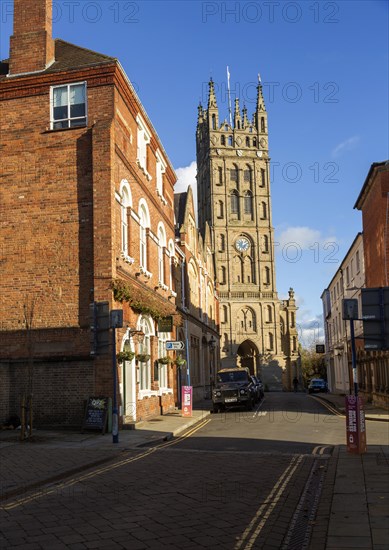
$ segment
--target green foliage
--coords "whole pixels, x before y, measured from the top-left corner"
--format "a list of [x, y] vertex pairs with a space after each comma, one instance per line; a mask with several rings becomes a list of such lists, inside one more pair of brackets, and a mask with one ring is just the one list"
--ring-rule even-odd
[[305, 387], [308, 387], [309, 381], [313, 378], [320, 378], [327, 379], [327, 372], [325, 358], [324, 354], [317, 354], [315, 351], [315, 347], [311, 346], [308, 350], [300, 347], [301, 361], [301, 369]]
[[186, 363], [186, 359], [179, 357], [177, 357], [174, 361], [177, 366], [180, 367], [185, 365]]
[[116, 354], [117, 362], [120, 363], [121, 363], [125, 361], [131, 361], [135, 356], [135, 352], [129, 350], [125, 350], [120, 352]]
[[148, 354], [136, 354], [135, 357], [135, 359], [139, 362], [143, 363], [146, 362], [150, 359], [150, 355]]
[[164, 356], [157, 359], [158, 363], [163, 364], [170, 364], [174, 361], [173, 360], [172, 358], [168, 356]]
[[143, 300], [138, 297], [133, 295], [133, 290], [130, 285], [119, 279], [112, 280], [110, 285], [113, 292], [114, 299], [120, 303], [127, 302], [131, 307], [135, 313], [147, 315], [151, 316], [155, 320], [163, 318], [173, 313], [170, 305], [165, 306], [160, 302], [158, 298], [152, 295], [148, 296], [144, 296]]

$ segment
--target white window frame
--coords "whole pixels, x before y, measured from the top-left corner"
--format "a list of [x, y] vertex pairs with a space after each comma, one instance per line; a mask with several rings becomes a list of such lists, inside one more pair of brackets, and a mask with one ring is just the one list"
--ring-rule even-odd
[[141, 200], [139, 206], [139, 217], [140, 235], [139, 242], [140, 258], [139, 256], [140, 267], [147, 271], [148, 266], [147, 257], [148, 248], [147, 243], [147, 228], [149, 228], [149, 214], [148, 210], [147, 205], [144, 200]]
[[[156, 392], [151, 392], [151, 358], [146, 362], [138, 364], [139, 370], [139, 398], [141, 399], [146, 396], [149, 396]], [[151, 355], [151, 344], [150, 337], [154, 335], [153, 324], [149, 318], [141, 316], [138, 325], [138, 330], [141, 330], [145, 335], [143, 341], [139, 345], [139, 353], [144, 354]]]
[[163, 223], [160, 222], [158, 226], [158, 281], [160, 285], [165, 285], [165, 271], [164, 260], [166, 244], [166, 232]]
[[146, 124], [142, 117], [138, 114], [136, 118], [137, 126], [137, 162], [139, 166], [145, 174], [148, 180], [152, 179], [151, 175], [147, 172], [147, 154], [148, 150], [147, 146], [150, 142], [151, 138], [151, 134], [148, 129]]
[[159, 149], [157, 149], [156, 154], [156, 187], [157, 195], [162, 198], [164, 197], [163, 178], [163, 174], [165, 174], [167, 165], [163, 158], [161, 153]]
[[[168, 381], [168, 364], [158, 364], [159, 376], [159, 395], [162, 395], [164, 393], [172, 393], [173, 389], [169, 388]], [[158, 357], [164, 357], [167, 355], [166, 346], [166, 341], [171, 340], [171, 334], [167, 332], [158, 332]]]
[[[78, 128], [87, 126], [88, 120], [87, 88], [87, 81], [82, 81], [80, 82], [75, 82], [53, 86], [50, 87], [50, 126], [52, 130], [61, 129], [74, 128]], [[79, 86], [84, 85], [85, 112], [85, 116], [79, 117], [70, 117], [70, 88], [74, 86]], [[67, 87], [68, 100], [67, 107], [68, 117], [61, 119], [54, 119], [54, 90], [59, 88], [63, 88]], [[54, 128], [55, 123], [62, 122], [68, 121], [68, 126], [61, 128]], [[78, 126], [71, 126], [71, 121], [81, 120], [85, 118], [85, 123]]]

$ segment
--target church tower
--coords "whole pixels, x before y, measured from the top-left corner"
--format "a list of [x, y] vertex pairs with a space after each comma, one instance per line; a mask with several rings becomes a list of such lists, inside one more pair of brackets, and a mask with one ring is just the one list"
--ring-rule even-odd
[[221, 349], [221, 364], [223, 368], [237, 365], [249, 367], [252, 373], [260, 376], [269, 389], [290, 389], [293, 377], [299, 374], [297, 333], [295, 319], [296, 308], [293, 289], [289, 290], [289, 300], [278, 300], [275, 275], [274, 234], [272, 223], [268, 142], [268, 123], [261, 82], [258, 83], [256, 109], [250, 121], [245, 105], [241, 113], [238, 97], [235, 101], [232, 126], [228, 120], [220, 121], [213, 80], [209, 84], [209, 93], [207, 110], [199, 104], [196, 137], [197, 159], [198, 215], [199, 230], [204, 233], [206, 223], [210, 225], [213, 244], [215, 266], [219, 286]]

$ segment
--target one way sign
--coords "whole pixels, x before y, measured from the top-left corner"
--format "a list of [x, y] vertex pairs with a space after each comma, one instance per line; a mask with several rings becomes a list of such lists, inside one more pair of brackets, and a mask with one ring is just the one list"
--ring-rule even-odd
[[166, 341], [166, 350], [183, 350], [185, 349], [185, 345], [184, 342], [180, 341]]

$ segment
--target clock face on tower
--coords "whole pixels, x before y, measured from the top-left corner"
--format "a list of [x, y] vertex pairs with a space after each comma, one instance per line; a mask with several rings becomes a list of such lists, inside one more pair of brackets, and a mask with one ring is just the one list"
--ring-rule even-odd
[[240, 252], [244, 252], [248, 250], [250, 246], [250, 244], [249, 240], [245, 237], [240, 237], [236, 240], [235, 244], [235, 248]]

